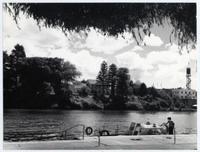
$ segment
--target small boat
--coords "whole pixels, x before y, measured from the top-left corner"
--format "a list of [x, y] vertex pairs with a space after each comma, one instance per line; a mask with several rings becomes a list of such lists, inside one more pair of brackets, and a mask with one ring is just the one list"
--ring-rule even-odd
[[148, 122], [144, 123], [138, 123], [132, 122], [129, 128], [129, 135], [154, 135], [167, 134], [167, 127], [164, 123], [161, 125], [160, 125], [153, 123]]

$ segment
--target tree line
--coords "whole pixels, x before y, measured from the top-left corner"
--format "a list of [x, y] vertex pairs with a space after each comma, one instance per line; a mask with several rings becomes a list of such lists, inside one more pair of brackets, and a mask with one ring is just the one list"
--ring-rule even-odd
[[16, 44], [10, 55], [5, 51], [3, 51], [3, 86], [4, 108], [46, 108], [50, 107], [50, 105], [54, 104], [58, 104], [59, 107], [64, 107], [70, 103], [70, 96], [73, 94], [69, 88], [69, 82], [74, 81], [81, 73], [76, 69], [75, 65], [71, 64], [70, 62], [66, 62], [62, 59], [58, 58], [52, 58], [30, 57], [26, 57], [23, 45]]
[[[75, 92], [74, 87], [78, 81], [76, 80], [81, 74], [73, 64], [60, 58], [32, 57], [26, 57], [25, 51], [22, 45], [16, 44], [10, 54], [3, 50], [3, 102], [4, 108], [40, 108], [42, 109], [55, 107], [52, 105], [56, 105], [56, 108], [69, 109], [94, 109], [127, 110], [160, 110], [160, 107], [167, 108], [171, 108], [173, 105], [178, 108], [183, 107], [180, 101], [172, 99], [169, 93], [164, 90], [159, 91], [153, 87], [147, 87], [145, 83], [137, 83], [132, 81], [130, 77], [129, 70], [125, 67], [118, 67], [114, 64], [108, 65], [105, 60], [102, 63], [98, 74], [96, 78], [96, 90], [92, 89], [89, 85], [87, 85], [79, 90], [77, 90], [78, 96]], [[87, 81], [82, 80], [81, 84], [87, 84]]]
[[159, 96], [155, 88], [151, 87], [147, 88], [146, 84], [142, 83], [138, 85], [134, 83], [133, 82], [130, 78], [130, 76], [128, 68], [123, 67], [119, 67], [119, 68], [114, 64], [108, 65], [106, 61], [103, 61], [101, 65], [100, 70], [98, 74], [96, 79], [97, 81], [97, 88], [98, 86], [100, 90], [101, 88], [101, 94], [96, 97], [103, 101], [105, 108], [112, 109], [126, 109], [126, 105], [129, 100], [129, 97], [134, 95], [137, 96], [143, 97], [149, 95], [150, 95], [151, 100], [154, 98]]

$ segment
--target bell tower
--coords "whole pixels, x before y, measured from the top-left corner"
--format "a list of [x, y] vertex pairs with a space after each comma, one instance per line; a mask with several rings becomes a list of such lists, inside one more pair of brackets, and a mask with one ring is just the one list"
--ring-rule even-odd
[[186, 89], [191, 89], [191, 68], [188, 66], [186, 69]]

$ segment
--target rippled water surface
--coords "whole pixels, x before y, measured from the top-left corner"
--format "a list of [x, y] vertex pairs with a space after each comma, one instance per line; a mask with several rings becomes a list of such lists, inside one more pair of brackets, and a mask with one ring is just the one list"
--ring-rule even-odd
[[[26, 110], [12, 109], [4, 111], [4, 140], [12, 141], [27, 140], [37, 140], [42, 138], [48, 136], [52, 136], [52, 138], [43, 138], [44, 139], [48, 140], [57, 139], [55, 135], [68, 128], [77, 124], [83, 124], [87, 126], [90, 126], [94, 129], [100, 129], [104, 128], [114, 133], [118, 127], [119, 133], [125, 133], [128, 129], [131, 122], [137, 122], [141, 123], [149, 121], [153, 123], [160, 124], [167, 121], [167, 117], [170, 116], [175, 123], [176, 131], [179, 133], [196, 133], [197, 125], [197, 112], [148, 112], [126, 111], [92, 111], [70, 110]], [[81, 127], [77, 127], [69, 131], [74, 132], [81, 135]]]

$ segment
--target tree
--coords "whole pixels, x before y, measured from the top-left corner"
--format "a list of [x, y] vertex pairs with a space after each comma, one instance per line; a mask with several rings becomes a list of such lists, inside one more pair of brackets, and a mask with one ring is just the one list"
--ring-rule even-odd
[[3, 51], [3, 83], [4, 81], [3, 86], [4, 90], [7, 89], [12, 88], [11, 85], [12, 85], [11, 70], [10, 56], [8, 55], [6, 51]]
[[147, 88], [145, 83], [142, 83], [140, 86], [139, 93], [141, 97], [142, 95], [142, 97], [146, 95], [147, 93]]
[[21, 76], [20, 74], [23, 70], [26, 63], [25, 62], [26, 60], [25, 59], [26, 55], [24, 49], [25, 48], [21, 45], [18, 44], [14, 46], [14, 48], [11, 53], [10, 58], [11, 67], [14, 75], [15, 75], [16, 86], [16, 88], [18, 84], [16, 83], [19, 83]]
[[97, 82], [101, 84], [102, 86], [102, 96], [104, 96], [107, 89], [108, 79], [108, 67], [106, 61], [103, 61], [101, 65], [101, 67], [99, 73], [97, 77]]
[[3, 92], [4, 102], [5, 100], [8, 101], [3, 103], [4, 107], [10, 107], [10, 106], [13, 102], [12, 103], [13, 99], [12, 101], [13, 98], [12, 98], [15, 87], [15, 78], [12, 73], [13, 73], [11, 67], [10, 57], [5, 50], [4, 52], [3, 50]]
[[129, 77], [129, 70], [126, 68], [119, 68], [117, 74], [117, 79], [116, 94], [117, 94], [116, 98], [117, 106], [119, 106], [118, 109], [121, 105], [122, 109], [125, 105], [126, 100], [127, 101], [128, 90], [129, 82], [130, 75]]
[[148, 87], [148, 94], [152, 95], [153, 99], [154, 98], [158, 96], [158, 94], [155, 88], [154, 87], [150, 87], [149, 89]]
[[78, 77], [82, 74], [78, 71], [77, 70], [75, 66], [76, 65], [74, 65], [69, 62], [64, 62], [64, 64], [62, 68], [62, 79], [64, 79], [66, 81], [73, 81]]
[[18, 45], [15, 45], [13, 50], [12, 51], [11, 56], [13, 56], [17, 59], [21, 58], [25, 58], [26, 56], [24, 48], [22, 45], [16, 44]]
[[108, 74], [108, 80], [110, 87], [111, 97], [112, 99], [115, 95], [115, 93], [117, 78], [117, 66], [115, 64], [111, 64], [109, 67]]
[[87, 86], [85, 86], [81, 88], [78, 90], [79, 95], [83, 97], [87, 97], [91, 91], [89, 87]]
[[133, 87], [134, 85], [134, 84], [132, 80], [129, 82], [129, 86]]
[[12, 51], [10, 56], [11, 60], [11, 65], [13, 69], [16, 73], [16, 74], [20, 73], [23, 68], [24, 63], [25, 65], [25, 60], [24, 60], [26, 56], [24, 49], [25, 48], [21, 45], [17, 44], [18, 45], [15, 45], [13, 50]]
[[163, 25], [164, 21], [167, 19], [173, 28], [171, 34], [177, 39], [180, 46], [184, 46], [191, 43], [196, 44], [196, 3], [97, 3], [65, 3], [67, 4], [59, 3], [4, 3], [4, 8], [12, 15], [14, 20], [18, 23], [19, 12], [25, 13], [29, 17], [31, 17], [37, 21], [39, 25], [43, 25], [43, 22], [46, 27], [60, 27], [65, 34], [68, 31], [89, 31], [89, 27], [93, 27], [102, 32], [109, 35], [116, 36], [123, 33], [125, 31], [131, 32], [133, 36], [139, 44], [139, 41], [142, 41], [144, 35], [151, 35], [151, 27], [155, 24], [159, 25]]
[[128, 89], [129, 95], [133, 95], [134, 93], [134, 84], [132, 80], [129, 82], [129, 88]]
[[[24, 48], [20, 45], [16, 45], [9, 56], [5, 51], [3, 54], [3, 62], [4, 68], [3, 72], [4, 76], [4, 103], [5, 107], [9, 107], [16, 108], [18, 107], [23, 108], [46, 108], [51, 106], [52, 101], [57, 103], [61, 107], [59, 108], [64, 108], [65, 106], [70, 104], [71, 92], [68, 85], [63, 86], [63, 83], [68, 84], [69, 81], [75, 81], [76, 77], [80, 75], [80, 73], [72, 63], [66, 62], [62, 59], [58, 58], [48, 58], [36, 57], [26, 58]], [[54, 100], [50, 99], [54, 97]]]

